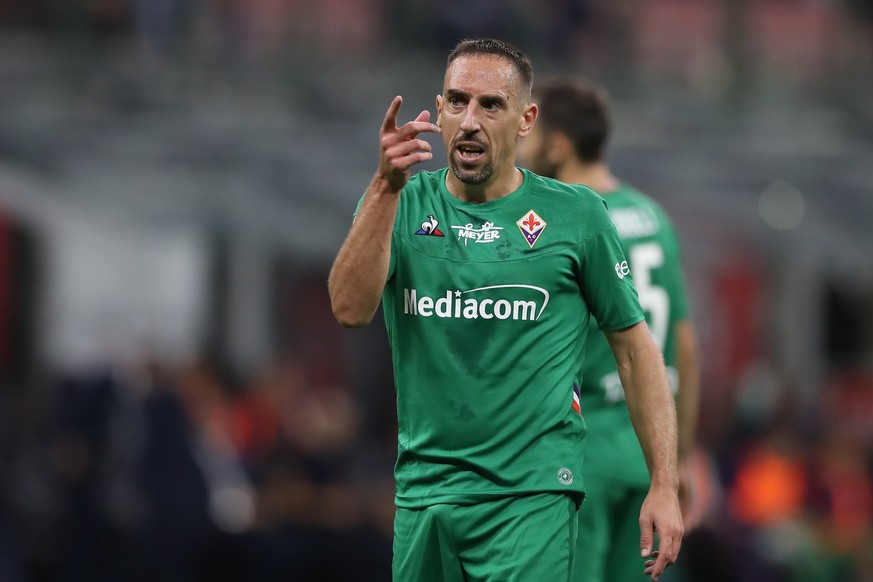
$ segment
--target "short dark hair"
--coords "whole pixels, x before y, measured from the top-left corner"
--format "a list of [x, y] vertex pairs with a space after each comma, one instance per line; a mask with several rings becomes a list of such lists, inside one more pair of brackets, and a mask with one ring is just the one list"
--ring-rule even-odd
[[538, 86], [535, 91], [535, 98], [539, 107], [538, 121], [547, 133], [551, 131], [563, 133], [569, 137], [579, 158], [586, 163], [598, 162], [602, 159], [611, 128], [608, 97], [605, 91], [586, 80], [551, 80]]
[[457, 58], [470, 55], [494, 55], [502, 57], [511, 62], [525, 85], [528, 92], [533, 86], [533, 67], [531, 61], [521, 50], [509, 43], [498, 39], [466, 39], [459, 42], [449, 54], [447, 60], [447, 67], [451, 65]]

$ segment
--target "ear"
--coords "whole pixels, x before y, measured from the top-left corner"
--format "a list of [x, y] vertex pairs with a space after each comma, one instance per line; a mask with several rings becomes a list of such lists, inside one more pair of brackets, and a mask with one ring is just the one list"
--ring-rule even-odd
[[522, 121], [517, 135], [521, 138], [526, 137], [531, 131], [534, 125], [538, 115], [538, 107], [535, 103], [531, 103], [526, 106], [522, 116]]
[[436, 126], [441, 126], [442, 99], [442, 95], [438, 94], [436, 97], [436, 110], [437, 118], [435, 122]]

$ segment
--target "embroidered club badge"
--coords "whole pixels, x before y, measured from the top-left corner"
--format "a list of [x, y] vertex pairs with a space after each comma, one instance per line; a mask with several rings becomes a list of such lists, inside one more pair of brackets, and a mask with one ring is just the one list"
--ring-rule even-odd
[[530, 210], [516, 222], [531, 249], [537, 241], [547, 225], [546, 221], [541, 218], [534, 210]]

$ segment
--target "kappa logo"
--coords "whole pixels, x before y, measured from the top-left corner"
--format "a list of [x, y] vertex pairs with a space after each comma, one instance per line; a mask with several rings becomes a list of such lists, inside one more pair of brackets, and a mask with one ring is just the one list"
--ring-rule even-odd
[[626, 276], [630, 274], [630, 270], [628, 264], [626, 260], [624, 260], [615, 264], [615, 272], [619, 279], [623, 280]]
[[516, 222], [531, 249], [537, 241], [547, 225], [546, 221], [541, 218], [532, 208]]
[[471, 239], [476, 243], [491, 243], [500, 238], [500, 232], [504, 227], [495, 226], [493, 222], [487, 221], [478, 229], [474, 228], [472, 222], [462, 226], [451, 226], [451, 228], [457, 230], [458, 240], [464, 239], [465, 247]]
[[428, 215], [428, 219], [421, 224], [421, 229], [414, 234], [418, 235], [429, 236], [444, 237], [444, 234], [438, 229], [439, 221], [432, 215]]

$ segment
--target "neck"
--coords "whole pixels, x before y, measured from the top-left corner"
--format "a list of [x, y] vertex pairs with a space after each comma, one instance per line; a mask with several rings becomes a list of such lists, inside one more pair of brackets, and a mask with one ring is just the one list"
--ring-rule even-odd
[[523, 174], [513, 165], [506, 176], [495, 177], [483, 184], [473, 185], [462, 182], [455, 176], [451, 168], [447, 169], [446, 186], [450, 194], [463, 201], [478, 204], [502, 198], [516, 191], [523, 184]]
[[619, 185], [619, 181], [611, 172], [608, 166], [602, 162], [596, 162], [588, 164], [580, 162], [576, 160], [572, 160], [560, 167], [556, 173], [556, 177], [561, 181], [574, 184], [582, 184], [602, 195], [606, 195], [618, 189]]

